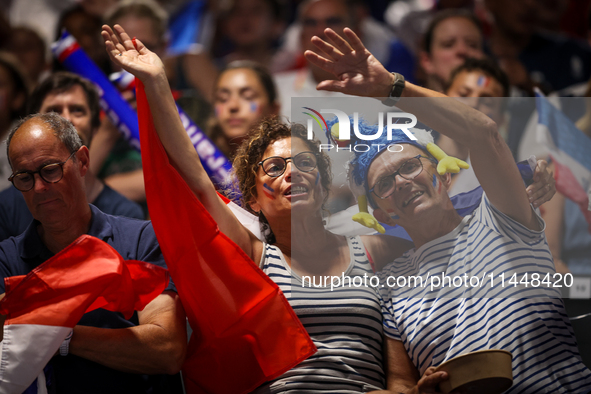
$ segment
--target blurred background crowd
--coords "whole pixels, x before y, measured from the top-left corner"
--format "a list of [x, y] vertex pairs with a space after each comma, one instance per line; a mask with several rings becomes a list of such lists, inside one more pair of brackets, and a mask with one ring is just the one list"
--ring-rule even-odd
[[[291, 97], [337, 97], [337, 93], [315, 91], [317, 82], [335, 77], [305, 62], [304, 50], [317, 50], [309, 41], [313, 35], [324, 38], [324, 29], [328, 27], [340, 33], [345, 26], [357, 32], [366, 46], [388, 70], [403, 74], [407, 80], [450, 95], [476, 99], [470, 103], [496, 119], [517, 161], [527, 158], [531, 152], [545, 158], [528, 140], [526, 123], [533, 110], [533, 100], [518, 100], [533, 96], [535, 88], [558, 97], [583, 97], [589, 95], [587, 86], [591, 75], [591, 0], [168, 0], [3, 0], [0, 4], [0, 140], [4, 140], [13, 122], [32, 111], [53, 110], [71, 119], [91, 149], [91, 170], [98, 180], [130, 200], [145, 206], [140, 154], [131, 148], [105, 116], [93, 117], [82, 112], [95, 112], [96, 103], [85, 100], [79, 106], [46, 103], [46, 96], [39, 97], [40, 84], [63, 67], [51, 54], [50, 48], [65, 28], [106, 75], [119, 72], [107, 57], [100, 34], [102, 24], [119, 24], [164, 59], [170, 84], [181, 107], [210, 137], [229, 159], [252, 125], [267, 115], [278, 115], [290, 118]], [[560, 271], [591, 276], [591, 234], [577, 206], [558, 194], [545, 211], [548, 239]], [[0, 191], [11, 186], [6, 180], [11, 173], [3, 144], [0, 148]], [[574, 119], [585, 134], [591, 135], [591, 117], [581, 108]], [[328, 211], [335, 212], [354, 204], [351, 194], [332, 200]], [[510, 107], [500, 101], [490, 101], [491, 97], [513, 97], [517, 104]], [[467, 158], [460, 146], [451, 146], [441, 141], [449, 152]], [[0, 209], [8, 200], [7, 194], [0, 194]], [[123, 93], [132, 103], [130, 92]]]

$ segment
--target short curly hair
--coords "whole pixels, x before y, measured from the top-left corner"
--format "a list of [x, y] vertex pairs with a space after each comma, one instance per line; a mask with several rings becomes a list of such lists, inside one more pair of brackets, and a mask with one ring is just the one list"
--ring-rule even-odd
[[[242, 195], [243, 206], [251, 212], [255, 213], [249, 205], [257, 196], [256, 189], [256, 181], [259, 164], [267, 147], [276, 141], [291, 137], [299, 138], [306, 143], [310, 150], [316, 154], [317, 160], [317, 168], [320, 174], [320, 183], [325, 192], [324, 204], [328, 198], [332, 179], [331, 165], [329, 157], [319, 149], [320, 143], [319, 139], [307, 140], [307, 129], [301, 124], [285, 124], [276, 115], [264, 119], [250, 130], [249, 136], [239, 147], [233, 162], [234, 171], [239, 189]], [[266, 220], [261, 212], [259, 215], [264, 224]], [[269, 240], [275, 237], [266, 237], [270, 244]]]

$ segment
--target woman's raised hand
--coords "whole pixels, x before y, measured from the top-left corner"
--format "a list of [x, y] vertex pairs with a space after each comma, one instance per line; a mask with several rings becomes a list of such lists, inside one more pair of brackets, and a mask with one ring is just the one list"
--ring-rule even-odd
[[107, 52], [114, 63], [136, 76], [144, 83], [147, 79], [155, 77], [159, 75], [165, 75], [163, 64], [159, 57], [148, 49], [137, 39], [131, 39], [124, 29], [119, 25], [114, 25], [112, 30], [108, 25], [103, 25], [101, 34], [104, 40]]

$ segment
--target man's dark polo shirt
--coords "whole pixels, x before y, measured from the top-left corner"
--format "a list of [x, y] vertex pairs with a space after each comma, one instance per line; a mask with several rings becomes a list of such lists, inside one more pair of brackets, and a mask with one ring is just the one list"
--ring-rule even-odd
[[[111, 369], [85, 359], [72, 355], [56, 356], [51, 360], [56, 393], [174, 393], [179, 384], [178, 376], [128, 374]], [[166, 268], [151, 222], [107, 215], [94, 206], [90, 205], [92, 213], [91, 225], [88, 234], [107, 242], [126, 260], [134, 259], [151, 263]], [[0, 274], [3, 278], [9, 276], [24, 275], [54, 255], [43, 244], [37, 231], [38, 221], [34, 220], [22, 234], [16, 237], [12, 237], [0, 242]], [[78, 324], [88, 326], [104, 328], [124, 328], [138, 325], [137, 313], [128, 321], [119, 313], [99, 309], [84, 315]], [[172, 281], [168, 285], [167, 290], [177, 291]], [[1, 280], [0, 292], [4, 292], [4, 284]]]
[[[26, 204], [23, 194], [12, 186], [0, 192], [0, 242], [12, 236], [17, 236], [24, 232], [32, 221], [33, 217]], [[130, 218], [144, 219], [145, 216], [140, 205], [128, 199], [105, 184], [104, 187], [100, 194], [91, 203], [104, 213], [116, 216], [122, 216]]]

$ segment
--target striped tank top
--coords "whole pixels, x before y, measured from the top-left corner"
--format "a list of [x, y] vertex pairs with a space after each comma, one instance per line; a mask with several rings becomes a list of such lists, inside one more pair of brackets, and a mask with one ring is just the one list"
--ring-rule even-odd
[[265, 384], [253, 392], [258, 393], [287, 393], [310, 392], [337, 393], [342, 394], [361, 393], [385, 388], [385, 379], [382, 363], [382, 317], [377, 291], [369, 285], [356, 287], [364, 277], [369, 277], [373, 275], [364, 247], [359, 237], [350, 237], [348, 241], [350, 256], [350, 263], [343, 275], [351, 279], [358, 278], [350, 285], [336, 287], [331, 291], [331, 286], [311, 286], [307, 279], [303, 288], [301, 276], [292, 272], [282, 253], [277, 247], [265, 244], [261, 265], [263, 270], [281, 289], [317, 347], [318, 352], [278, 378]]

